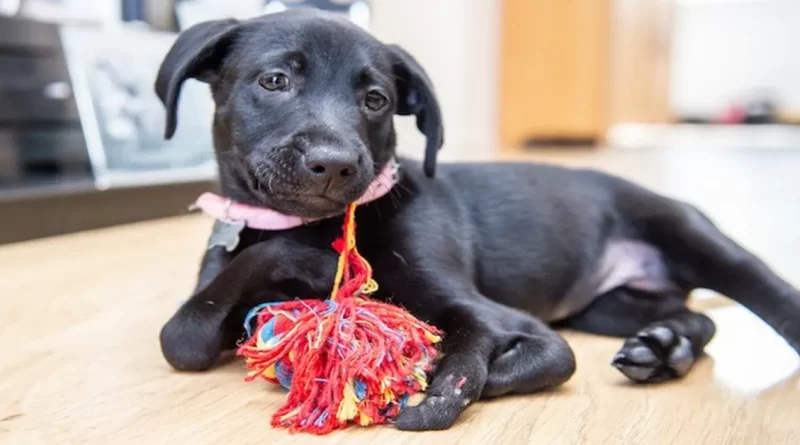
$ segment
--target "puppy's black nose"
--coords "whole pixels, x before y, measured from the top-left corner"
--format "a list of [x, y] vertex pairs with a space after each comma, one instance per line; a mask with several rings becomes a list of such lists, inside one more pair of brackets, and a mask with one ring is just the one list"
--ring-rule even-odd
[[308, 176], [315, 182], [333, 187], [346, 183], [349, 179], [357, 174], [360, 166], [360, 156], [356, 153], [344, 150], [336, 150], [323, 148], [307, 151], [304, 162]]

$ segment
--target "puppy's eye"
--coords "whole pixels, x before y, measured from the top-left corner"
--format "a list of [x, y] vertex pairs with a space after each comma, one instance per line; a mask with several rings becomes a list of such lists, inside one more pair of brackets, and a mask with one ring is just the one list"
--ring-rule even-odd
[[374, 90], [367, 93], [365, 97], [364, 104], [367, 108], [373, 111], [378, 111], [385, 107], [388, 103], [388, 99], [381, 93]]
[[281, 73], [271, 73], [263, 75], [259, 78], [259, 84], [265, 89], [269, 91], [282, 91], [287, 89], [289, 85], [289, 78], [285, 75]]

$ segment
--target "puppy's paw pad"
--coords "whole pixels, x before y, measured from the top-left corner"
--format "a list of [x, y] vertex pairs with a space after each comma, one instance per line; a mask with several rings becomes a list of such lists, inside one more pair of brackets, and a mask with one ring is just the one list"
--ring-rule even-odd
[[612, 362], [614, 366], [630, 379], [636, 382], [653, 383], [684, 376], [690, 369], [695, 361], [689, 338], [679, 335], [669, 328], [664, 326], [654, 326], [645, 329], [634, 337], [627, 340], [620, 351], [616, 354]]
[[394, 422], [397, 428], [401, 430], [417, 431], [434, 430], [443, 430], [451, 427], [465, 407], [464, 399], [442, 396], [428, 395], [418, 406], [411, 406], [407, 407], [401, 411]]
[[663, 326], [655, 326], [642, 330], [637, 334], [637, 338], [652, 348], [664, 351], [675, 346], [679, 340], [679, 336], [670, 328]]

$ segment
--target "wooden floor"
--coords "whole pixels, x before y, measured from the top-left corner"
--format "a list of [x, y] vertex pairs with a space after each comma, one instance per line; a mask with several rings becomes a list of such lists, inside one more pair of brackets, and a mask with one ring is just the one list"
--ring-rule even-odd
[[[471, 407], [452, 430], [433, 433], [403, 433], [388, 427], [348, 430], [323, 438], [287, 435], [268, 426], [269, 415], [281, 402], [284, 394], [261, 383], [244, 384], [242, 363], [235, 361], [209, 374], [183, 374], [172, 371], [161, 358], [156, 333], [190, 290], [209, 225], [203, 217], [190, 216], [0, 247], [0, 400], [0, 443], [12, 445], [45, 444], [293, 444], [318, 443], [367, 444], [448, 443], [457, 444], [800, 444], [800, 361], [786, 345], [750, 313], [715, 296], [696, 300], [718, 324], [718, 335], [708, 349], [709, 354], [685, 380], [656, 386], [633, 386], [608, 364], [621, 341], [565, 332], [578, 357], [578, 373], [558, 391], [477, 404]], [[800, 153], [615, 153], [506, 155], [507, 159], [534, 158], [574, 165], [592, 165], [642, 181], [652, 187], [698, 203], [738, 239], [763, 256], [790, 281], [800, 285]]]

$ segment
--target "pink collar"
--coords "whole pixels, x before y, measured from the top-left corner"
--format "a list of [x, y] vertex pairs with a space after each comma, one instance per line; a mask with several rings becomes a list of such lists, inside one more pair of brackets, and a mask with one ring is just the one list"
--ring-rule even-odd
[[[272, 209], [243, 204], [207, 191], [199, 197], [192, 207], [199, 209], [218, 220], [229, 223], [243, 223], [253, 229], [274, 231], [295, 228], [317, 220], [315, 219], [306, 219], [296, 216], [286, 215]], [[375, 200], [387, 194], [392, 187], [397, 183], [398, 179], [399, 164], [392, 158], [369, 186], [366, 192], [357, 200], [357, 204], [364, 204]]]

